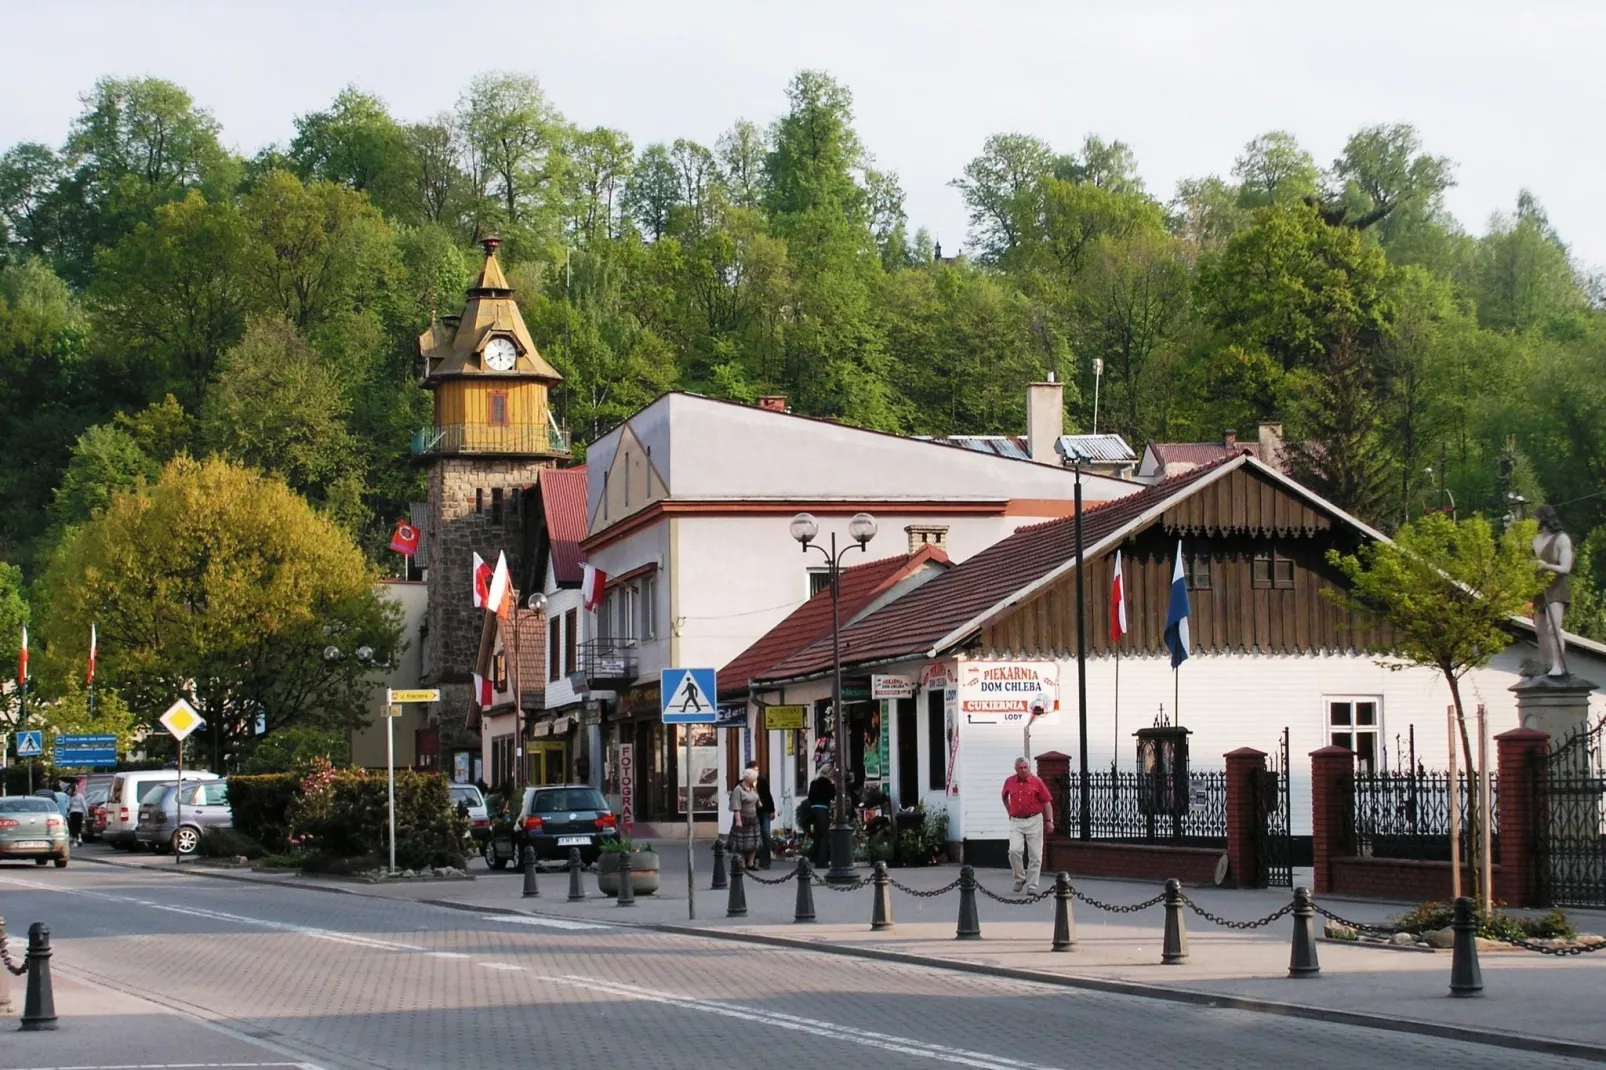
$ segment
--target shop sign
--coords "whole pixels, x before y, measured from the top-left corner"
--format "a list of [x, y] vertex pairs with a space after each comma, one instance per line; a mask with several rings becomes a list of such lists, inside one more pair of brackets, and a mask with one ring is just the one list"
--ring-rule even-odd
[[843, 680], [841, 694], [843, 702], [868, 701], [871, 697], [871, 685], [869, 680], [861, 678], [853, 680]]
[[1058, 692], [1058, 666], [1055, 661], [1041, 662], [965, 662], [959, 668], [959, 711], [962, 723], [968, 727], [1002, 727], [1019, 729], [1040, 718], [1053, 718], [1059, 709]]
[[872, 675], [871, 680], [871, 698], [875, 700], [893, 700], [911, 697], [914, 693], [914, 687], [911, 681], [901, 676], [887, 675]]
[[766, 729], [772, 731], [794, 731], [804, 729], [806, 721], [806, 707], [802, 705], [776, 705], [765, 708], [764, 714]]
[[722, 728], [729, 728], [746, 727], [748, 722], [748, 713], [747, 704], [726, 704], [718, 707], [715, 724]]
[[622, 742], [619, 746], [619, 779], [621, 796], [620, 815], [624, 838], [629, 839], [632, 834], [634, 810], [633, 806], [634, 788], [634, 773], [633, 744]]

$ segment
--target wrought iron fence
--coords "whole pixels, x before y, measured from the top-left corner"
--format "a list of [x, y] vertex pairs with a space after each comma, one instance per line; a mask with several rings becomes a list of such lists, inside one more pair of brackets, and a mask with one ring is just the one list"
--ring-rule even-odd
[[1598, 908], [1606, 907], [1606, 717], [1599, 721], [1576, 728], [1535, 761], [1534, 828], [1540, 900], [1551, 905]]
[[567, 455], [572, 450], [569, 429], [543, 424], [531, 423], [503, 425], [443, 425], [422, 429], [413, 435], [410, 445], [410, 452], [416, 456], [471, 454], [522, 454]]
[[[1224, 771], [1192, 771], [1184, 778], [1171, 774], [1101, 771], [1088, 774], [1090, 839], [1100, 841], [1211, 847], [1224, 846], [1227, 838], [1227, 779]], [[1074, 838], [1080, 830], [1081, 776], [1076, 771], [1060, 779], [1055, 794], [1060, 803], [1058, 828]]]
[[[1347, 784], [1351, 804], [1345, 807], [1344, 846], [1354, 854], [1367, 857], [1448, 862], [1450, 858], [1451, 781], [1449, 773], [1420, 770], [1414, 773], [1400, 772], [1356, 773]], [[1475, 827], [1470, 820], [1477, 810], [1476, 783], [1464, 772], [1458, 772], [1460, 835], [1463, 861], [1469, 857], [1469, 838]], [[1498, 776], [1490, 774], [1491, 814], [1491, 859], [1497, 863], [1500, 859]]]

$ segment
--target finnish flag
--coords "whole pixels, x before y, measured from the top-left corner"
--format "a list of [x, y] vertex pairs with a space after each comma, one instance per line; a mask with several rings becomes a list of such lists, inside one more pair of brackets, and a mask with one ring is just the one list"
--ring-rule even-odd
[[1164, 635], [1166, 644], [1170, 652], [1171, 666], [1175, 669], [1189, 657], [1189, 621], [1190, 607], [1184, 568], [1181, 541], [1178, 541], [1166, 625]]

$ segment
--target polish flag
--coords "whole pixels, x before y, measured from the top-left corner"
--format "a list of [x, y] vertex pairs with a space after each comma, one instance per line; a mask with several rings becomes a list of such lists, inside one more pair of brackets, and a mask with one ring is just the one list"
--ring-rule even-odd
[[491, 578], [485, 602], [485, 608], [492, 610], [500, 617], [507, 618], [511, 616], [513, 605], [513, 591], [505, 552], [499, 552], [498, 560]]
[[493, 703], [492, 680], [477, 673], [471, 673], [473, 681], [474, 693], [474, 701], [477, 706], [482, 709], [490, 707]]
[[20, 686], [25, 686], [28, 679], [28, 635], [26, 626], [24, 625], [21, 632], [21, 644], [18, 655], [17, 672], [17, 681]]
[[582, 596], [584, 607], [588, 610], [594, 610], [599, 607], [602, 602], [604, 589], [607, 581], [607, 574], [587, 563], [584, 567], [582, 587]]
[[97, 645], [96, 626], [92, 623], [86, 675], [86, 684], [92, 685], [94, 680], [97, 654]]
[[477, 609], [486, 609], [493, 570], [476, 551], [473, 555], [473, 607]]
[[1118, 642], [1128, 632], [1121, 553], [1118, 549], [1114, 563], [1111, 596], [1111, 609], [1109, 635], [1111, 642]]

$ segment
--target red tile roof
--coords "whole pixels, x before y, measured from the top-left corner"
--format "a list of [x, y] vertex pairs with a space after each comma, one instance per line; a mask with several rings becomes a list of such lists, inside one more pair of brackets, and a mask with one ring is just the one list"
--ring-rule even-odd
[[[842, 631], [843, 663], [869, 663], [924, 655], [942, 638], [1075, 557], [1075, 522], [1073, 516], [1026, 527]], [[1143, 513], [1238, 458], [1217, 458], [1218, 463], [1189, 470], [1131, 495], [1083, 509], [1084, 550], [1139, 518]], [[783, 680], [813, 675], [830, 668], [832, 653], [828, 635], [766, 670], [756, 679]]]
[[583, 577], [583, 557], [578, 544], [586, 535], [587, 479], [586, 465], [548, 470], [541, 473], [539, 484], [543, 511], [548, 532], [553, 573], [558, 584], [580, 584]]
[[[720, 694], [746, 693], [750, 681], [817, 640], [829, 639], [832, 621], [830, 593], [827, 589], [812, 597], [724, 667], [718, 670]], [[914, 553], [875, 560], [843, 570], [840, 581], [840, 613], [844, 622], [849, 621], [894, 585], [931, 562], [948, 567], [948, 557], [940, 548], [927, 544]]]
[[1203, 443], [1163, 443], [1151, 441], [1149, 445], [1159, 462], [1163, 465], [1178, 463], [1197, 465], [1213, 464], [1227, 458], [1247, 452], [1258, 459], [1265, 460], [1261, 455], [1259, 443], [1254, 441], [1240, 442], [1229, 448], [1223, 442]]

